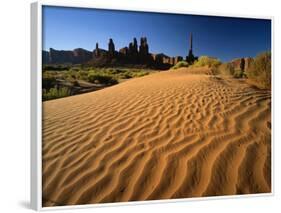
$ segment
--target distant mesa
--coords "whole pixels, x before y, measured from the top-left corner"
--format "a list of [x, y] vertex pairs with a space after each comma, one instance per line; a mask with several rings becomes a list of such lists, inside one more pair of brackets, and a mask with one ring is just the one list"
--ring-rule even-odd
[[[116, 51], [114, 42], [112, 38], [109, 39], [108, 50], [101, 49], [97, 42], [95, 48], [92, 52], [81, 48], [79, 48], [72, 50], [57, 50], [50, 48], [48, 52], [43, 50], [42, 54], [43, 60], [43, 64], [85, 64], [98, 67], [115, 66], [141, 66], [154, 68], [161, 69], [168, 69], [175, 64], [180, 61], [184, 60], [182, 56], [178, 56], [172, 57], [168, 56], [163, 53], [154, 54], [149, 52], [149, 48], [148, 41], [146, 37], [141, 37], [139, 46], [137, 39], [133, 37], [133, 41], [128, 44], [128, 46], [122, 48]], [[190, 64], [195, 63], [193, 62], [199, 58], [193, 55], [193, 46], [192, 33], [189, 39], [190, 44], [188, 53], [185, 60]]]

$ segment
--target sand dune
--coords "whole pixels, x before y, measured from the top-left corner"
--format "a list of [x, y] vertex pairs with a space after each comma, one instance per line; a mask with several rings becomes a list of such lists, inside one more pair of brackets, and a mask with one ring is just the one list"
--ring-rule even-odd
[[222, 78], [210, 75], [208, 70], [198, 70], [179, 69], [181, 70], [162, 72], [135, 79], [98, 91], [87, 94], [43, 102], [43, 206], [82, 204], [178, 198], [185, 198], [203, 196], [227, 195], [271, 192], [271, 91], [259, 90], [252, 87], [240, 80]]

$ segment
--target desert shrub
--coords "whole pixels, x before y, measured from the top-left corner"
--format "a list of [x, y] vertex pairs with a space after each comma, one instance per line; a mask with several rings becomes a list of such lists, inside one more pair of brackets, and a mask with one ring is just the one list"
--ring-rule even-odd
[[122, 68], [100, 68], [102, 69], [98, 69], [92, 70], [92, 72], [97, 73], [101, 75], [110, 76], [115, 79], [128, 79], [132, 78], [139, 77], [149, 74], [149, 72], [141, 69]]
[[195, 67], [199, 67], [208, 66], [210, 68], [217, 68], [220, 64], [221, 66], [221, 61], [220, 63], [219, 59], [212, 57], [204, 56], [200, 56], [202, 57], [198, 57], [200, 58], [196, 61], [195, 62], [193, 66]]
[[235, 71], [233, 64], [229, 63], [224, 63], [218, 66], [218, 72], [215, 74], [229, 75], [233, 76]]
[[79, 80], [88, 80], [88, 74], [89, 72], [88, 71], [80, 70], [79, 72], [78, 70], [77, 77]]
[[236, 78], [244, 78], [245, 76], [245, 74], [243, 70], [235, 70], [233, 74], [233, 77]]
[[231, 63], [225, 63], [220, 65], [219, 65], [217, 69], [217, 72], [215, 74], [227, 75], [231, 76], [235, 78], [244, 78], [245, 76], [245, 75], [244, 71], [240, 69], [236, 69], [236, 71], [234, 65]]
[[48, 89], [43, 89], [43, 101], [45, 100], [49, 100], [59, 98], [65, 97], [71, 95], [70, 90], [66, 87], [59, 88], [55, 87], [54, 87], [47, 90]]
[[127, 70], [116, 68], [109, 68], [105, 71], [108, 71], [106, 72], [114, 75], [122, 73], [125, 73], [123, 72]]
[[245, 78], [246, 76], [246, 74], [243, 69], [244, 69], [245, 65], [245, 61], [241, 63], [239, 68], [237, 69], [235, 69], [234, 64], [230, 63], [226, 63], [219, 65], [218, 70], [217, 68], [218, 72], [215, 74], [227, 75], [231, 76], [235, 78]]
[[188, 67], [189, 66], [188, 62], [184, 61], [180, 61], [176, 63], [172, 68], [173, 69], [177, 69], [183, 67]]
[[63, 71], [59, 72], [61, 73], [61, 78], [67, 81], [72, 82], [79, 80], [87, 80], [88, 78], [88, 71], [83, 71], [81, 70], [77, 71], [72, 69], [68, 71]]
[[66, 72], [67, 79], [73, 79], [74, 80], [79, 79], [80, 75], [79, 76], [79, 72], [72, 70], [70, 70]]
[[258, 55], [251, 64], [247, 71], [246, 72], [247, 77], [260, 88], [270, 89], [271, 87], [271, 53], [269, 52], [265, 52]]
[[118, 77], [122, 79], [126, 79], [140, 77], [150, 74], [149, 73], [148, 71], [141, 70], [143, 69], [125, 69], [124, 72], [119, 74]]
[[42, 88], [48, 89], [54, 87], [56, 84], [56, 80], [55, 75], [47, 72], [43, 72], [42, 81]]
[[117, 84], [118, 82], [114, 77], [105, 73], [100, 73], [91, 71], [90, 73], [89, 71], [88, 77], [88, 81], [92, 83], [108, 84], [110, 85]]
[[116, 76], [118, 76], [118, 78], [123, 79], [129, 79], [133, 77], [133, 76], [132, 72], [128, 71], [124, 71], [126, 72], [120, 73]]
[[136, 72], [133, 72], [132, 78], [133, 77], [142, 77], [149, 74], [149, 72], [145, 71], [140, 71]]
[[104, 72], [109, 75], [114, 76], [115, 79], [128, 79], [133, 77], [132, 72], [130, 69], [116, 69], [110, 68], [112, 69], [108, 69]]
[[217, 74], [219, 71], [219, 67], [221, 64], [221, 63], [217, 58], [205, 56], [201, 56], [197, 61], [195, 61], [194, 65], [193, 63], [193, 67], [206, 67], [206, 66], [211, 69], [211, 70], [213, 74]]

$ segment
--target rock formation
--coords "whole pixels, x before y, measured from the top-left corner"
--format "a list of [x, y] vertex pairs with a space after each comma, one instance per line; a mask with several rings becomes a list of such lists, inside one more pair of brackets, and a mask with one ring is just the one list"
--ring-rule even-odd
[[183, 61], [183, 57], [181, 56], [176, 56], [174, 59], [174, 64], [176, 64], [180, 61]]
[[[42, 51], [42, 59], [44, 64], [86, 64], [99, 67], [108, 66], [142, 66], [159, 69], [167, 69], [169, 68], [178, 62], [183, 60], [183, 57], [179, 56], [173, 57], [168, 56], [162, 53], [158, 54], [153, 54], [149, 53], [149, 47], [148, 42], [146, 37], [141, 37], [139, 45], [137, 39], [133, 37], [133, 41], [129, 43], [129, 45], [118, 50], [117, 52], [115, 49], [115, 45], [112, 38], [109, 39], [108, 50], [100, 49], [98, 43], [96, 43], [95, 48], [92, 52], [85, 50], [81, 48], [74, 49], [73, 51], [57, 50], [50, 48], [49, 52], [47, 51]], [[197, 59], [193, 54], [192, 39], [192, 35], [190, 35], [190, 46], [188, 55], [186, 59], [189, 63], [193, 63]], [[247, 63], [245, 60], [245, 67]]]
[[108, 48], [108, 56], [112, 58], [115, 56], [115, 46], [113, 42], [112, 38], [109, 39]]
[[54, 63], [58, 64], [63, 63], [68, 63], [72, 61], [74, 61], [73, 51], [57, 50], [56, 50], [52, 48], [50, 48], [49, 50], [49, 54], [50, 60], [49, 58], [50, 63]]
[[135, 38], [133, 39], [132, 54], [132, 58], [134, 63], [137, 63], [138, 61], [138, 48], [137, 39]]
[[198, 57], [195, 57], [193, 54], [193, 43], [192, 32], [190, 35], [190, 46], [189, 50], [188, 55], [186, 58], [186, 60], [189, 64], [193, 64], [196, 59], [197, 61]]
[[125, 57], [129, 55], [128, 54], [129, 50], [128, 52], [128, 47], [123, 47], [125, 48], [121, 48], [119, 51], [119, 53]]
[[73, 50], [73, 57], [75, 62], [76, 60], [76, 63], [84, 63], [88, 61], [92, 58], [92, 52], [86, 50], [81, 48], [78, 48]]
[[50, 59], [49, 52], [44, 50], [42, 52], [42, 63], [45, 64], [49, 64], [50, 63]]
[[48, 63], [55, 64], [68, 64], [66, 63], [72, 64], [76, 64], [85, 63], [91, 59], [92, 57], [92, 52], [86, 50], [81, 48], [74, 49], [73, 51], [57, 50], [50, 48], [50, 49], [47, 55], [46, 50], [43, 54], [44, 59], [43, 62], [44, 64], [44, 61], [48, 61]]
[[249, 57], [244, 57], [246, 58], [241, 58], [235, 59], [229, 62], [228, 63], [232, 65], [233, 69], [236, 70], [247, 71], [249, 68], [254, 59]]
[[254, 59], [250, 57], [243, 58], [245, 59], [245, 69], [244, 67], [245, 71], [249, 69], [249, 68], [252, 64], [254, 61]]
[[94, 53], [95, 57], [99, 57], [100, 55], [100, 53], [98, 43], [96, 43], [96, 47], [94, 51]]
[[148, 57], [149, 53], [149, 48], [147, 43], [147, 39], [146, 37], [142, 37], [140, 41], [139, 54], [141, 64], [142, 63], [146, 61]]

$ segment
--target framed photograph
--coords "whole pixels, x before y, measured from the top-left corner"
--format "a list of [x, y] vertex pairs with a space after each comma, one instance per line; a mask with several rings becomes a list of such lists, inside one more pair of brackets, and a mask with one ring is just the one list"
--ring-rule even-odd
[[31, 5], [32, 44], [31, 49], [32, 102], [31, 181], [31, 196], [32, 208], [37, 210], [162, 202], [198, 200], [217, 198], [273, 195], [272, 128], [273, 17], [255, 17], [189, 13], [180, 13], [176, 11], [141, 11], [135, 8], [104, 8], [93, 5], [86, 6], [59, 4], [55, 5], [39, 2]]

